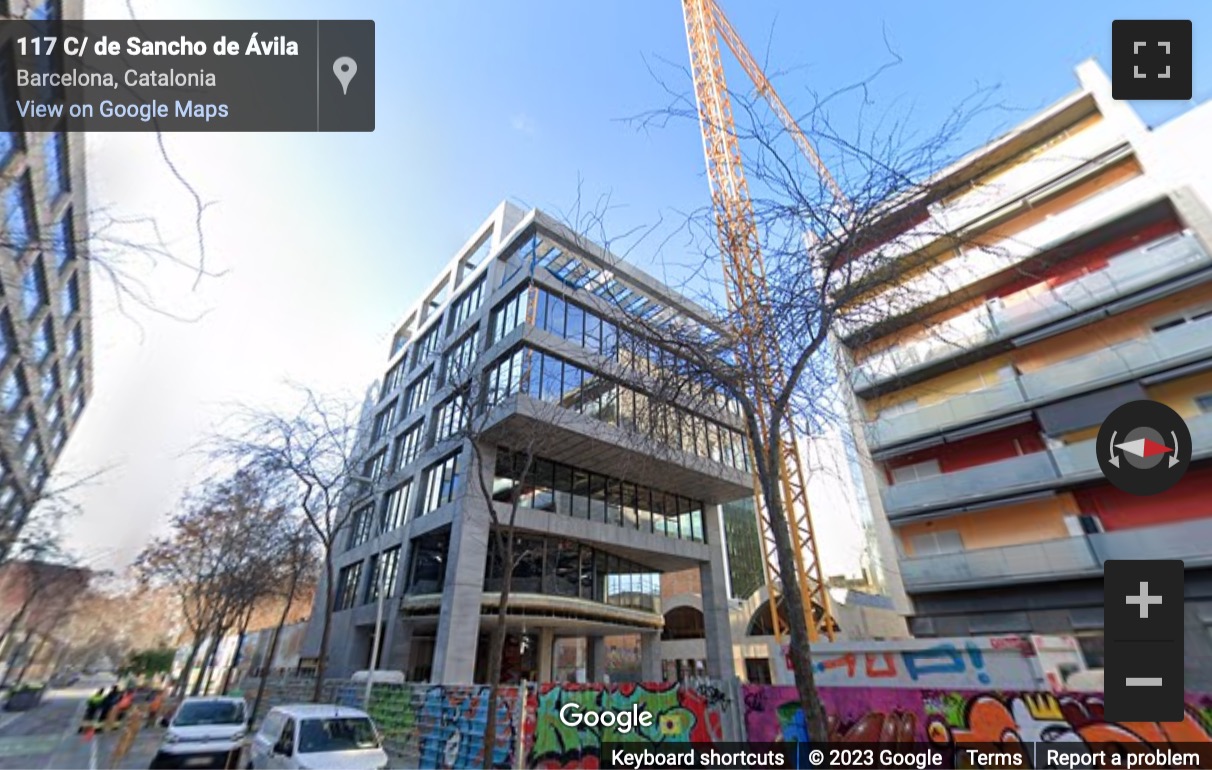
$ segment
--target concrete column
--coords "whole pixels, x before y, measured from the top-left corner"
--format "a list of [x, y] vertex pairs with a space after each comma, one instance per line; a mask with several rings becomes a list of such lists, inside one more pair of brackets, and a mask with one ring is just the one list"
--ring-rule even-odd
[[383, 663], [383, 669], [403, 671], [406, 678], [410, 678], [412, 669], [412, 638], [413, 624], [402, 620], [397, 616], [388, 620], [385, 631]]
[[[435, 646], [431, 682], [441, 684], [473, 684], [476, 656], [481, 624], [481, 605], [490, 526], [487, 504], [482, 498], [478, 483], [469, 475], [474, 469], [474, 453], [465, 441], [462, 453], [463, 489], [454, 503], [457, 508], [452, 520], [448, 561]], [[495, 466], [495, 448], [485, 447], [482, 452], [484, 469], [491, 489], [491, 475]]]
[[538, 678], [540, 682], [553, 682], [554, 631], [550, 628], [544, 627], [539, 630], [538, 649]]
[[641, 682], [661, 682], [660, 636], [658, 632], [646, 632], [640, 634], [641, 672]]
[[724, 679], [735, 676], [733, 648], [727, 589], [726, 565], [721, 527], [722, 514], [720, 505], [707, 506], [704, 512], [704, 525], [711, 556], [710, 561], [700, 566], [700, 578], [705, 631], [706, 673], [707, 677]]
[[587, 638], [587, 680], [592, 683], [601, 683], [606, 681], [606, 665], [607, 659], [605, 638], [601, 636], [592, 636]]

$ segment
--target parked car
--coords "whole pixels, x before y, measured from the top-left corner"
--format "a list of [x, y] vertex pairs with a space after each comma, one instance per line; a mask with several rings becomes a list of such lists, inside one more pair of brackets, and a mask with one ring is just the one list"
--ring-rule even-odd
[[200, 696], [183, 699], [167, 725], [167, 731], [151, 764], [151, 768], [235, 767], [239, 761], [248, 725], [245, 703], [241, 697], [226, 697]]
[[350, 707], [320, 704], [301, 704], [274, 707], [266, 716], [250, 744], [248, 768], [284, 770], [317, 770], [323, 768], [340, 768], [344, 770], [384, 770], [389, 762], [377, 728], [365, 712]]

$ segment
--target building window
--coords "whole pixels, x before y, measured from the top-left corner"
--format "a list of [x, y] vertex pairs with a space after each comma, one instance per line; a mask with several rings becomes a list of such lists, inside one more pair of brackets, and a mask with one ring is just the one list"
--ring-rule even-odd
[[467, 426], [469, 417], [467, 413], [465, 397], [462, 393], [458, 393], [439, 405], [435, 413], [436, 426], [435, 431], [435, 444], [443, 442], [460, 434]]
[[75, 252], [74, 233], [72, 227], [72, 214], [69, 208], [55, 227], [55, 232], [52, 242], [52, 247], [55, 257], [56, 270], [63, 271], [75, 258]]
[[421, 515], [431, 512], [442, 506], [452, 502], [458, 490], [460, 473], [460, 452], [455, 452], [430, 466], [424, 471], [423, 478], [424, 495]]
[[420, 363], [432, 356], [439, 348], [442, 342], [441, 331], [441, 320], [437, 319], [416, 343], [412, 351], [411, 368], [415, 368]]
[[373, 535], [374, 517], [374, 508], [372, 503], [357, 509], [350, 518], [350, 533], [346, 549], [354, 548], [370, 539]]
[[445, 355], [443, 361], [444, 382], [460, 382], [466, 380], [471, 373], [471, 368], [476, 356], [476, 349], [478, 325], [472, 327]]
[[[512, 590], [521, 593], [536, 593], [582, 599], [649, 612], [660, 612], [660, 574], [652, 569], [605, 551], [573, 541], [550, 537], [516, 536], [513, 543]], [[493, 592], [501, 590], [504, 576], [504, 554], [499, 551], [496, 537], [490, 537], [483, 590]]]
[[380, 395], [381, 399], [393, 392], [401, 385], [405, 372], [404, 361], [400, 361], [390, 369], [385, 376]]
[[0, 365], [6, 362], [11, 354], [15, 351], [15, 344], [13, 330], [7, 313], [0, 311]]
[[494, 502], [511, 505], [516, 495], [518, 506], [662, 535], [668, 537], [706, 542], [702, 502], [540, 458], [532, 458], [528, 466], [526, 455], [502, 450], [498, 452], [493, 483]]
[[67, 144], [65, 135], [61, 132], [55, 132], [47, 136], [45, 143], [45, 155], [48, 201], [52, 205], [68, 190], [69, 180], [67, 161]]
[[33, 430], [34, 426], [34, 418], [32, 410], [26, 409], [14, 423], [13, 435], [13, 439], [15, 443], [19, 444], [23, 443]]
[[430, 397], [432, 390], [434, 371], [431, 367], [409, 385], [405, 392], [404, 401], [404, 415], [408, 416], [419, 410]]
[[34, 226], [31, 214], [28, 175], [23, 175], [10, 183], [5, 195], [5, 203], [6, 243], [16, 256], [20, 257], [29, 246], [33, 236]]
[[47, 422], [52, 426], [56, 426], [60, 421], [63, 415], [62, 405], [60, 400], [57, 399], [52, 402], [48, 408], [46, 416]]
[[914, 557], [921, 557], [932, 556], [962, 552], [964, 547], [960, 533], [956, 530], [938, 530], [915, 535], [910, 538]]
[[408, 507], [411, 500], [412, 481], [410, 480], [388, 492], [385, 498], [382, 517], [382, 528], [384, 532], [392, 531], [402, 526], [407, 520]]
[[67, 340], [67, 356], [69, 359], [74, 357], [79, 353], [83, 346], [83, 334], [81, 324], [77, 324], [70, 333]]
[[529, 287], [523, 287], [516, 292], [493, 310], [491, 316], [491, 338], [490, 345], [497, 343], [526, 320], [526, 310], [529, 297]]
[[378, 601], [380, 585], [384, 587], [384, 598], [391, 598], [395, 593], [400, 547], [396, 546], [379, 554], [372, 555], [370, 573], [371, 577], [366, 588], [364, 604]]
[[52, 318], [48, 315], [38, 327], [32, 338], [35, 361], [40, 365], [44, 363], [54, 350], [54, 331]]
[[52, 440], [54, 451], [59, 452], [66, 441], [67, 436], [66, 427], [61, 424], [56, 429]]
[[397, 438], [395, 444], [395, 467], [399, 470], [403, 469], [414, 461], [418, 455], [422, 444], [424, 422], [422, 421], [412, 426]]
[[448, 333], [454, 332], [472, 317], [482, 304], [484, 295], [485, 278], [483, 276], [452, 303], [450, 323]]
[[532, 349], [529, 353], [527, 392], [532, 397], [622, 428], [648, 435], [665, 444], [743, 471], [749, 471], [749, 456], [742, 433], [680, 407], [651, 401], [646, 394], [627, 385], [544, 352]]
[[411, 595], [440, 593], [444, 587], [449, 548], [449, 530], [444, 530], [428, 533], [412, 541], [411, 569], [406, 592]]
[[79, 295], [77, 279], [76, 275], [72, 275], [70, 279], [61, 287], [61, 294], [60, 301], [64, 317], [69, 318], [77, 312], [79, 308]]
[[940, 475], [941, 471], [938, 459], [931, 459], [917, 463], [898, 467], [891, 470], [893, 484], [899, 484], [908, 483]]
[[43, 402], [46, 402], [53, 398], [58, 392], [59, 388], [59, 376], [57, 367], [52, 365], [43, 372], [40, 378], [40, 384]]
[[27, 444], [22, 456], [26, 468], [28, 472], [33, 473], [36, 466], [41, 459], [42, 455], [42, 450], [37, 440], [35, 440]]
[[360, 561], [340, 569], [338, 577], [335, 610], [340, 611], [350, 609], [355, 605], [358, 587], [361, 580], [362, 568], [362, 562]]
[[83, 380], [83, 362], [79, 361], [70, 368], [69, 374], [68, 389], [73, 392], [77, 391]]
[[396, 403], [394, 402], [376, 416], [373, 424], [371, 441], [376, 442], [383, 438], [388, 430], [395, 423], [396, 409]]
[[83, 391], [80, 391], [75, 394], [72, 401], [72, 414], [73, 418], [77, 418], [81, 413], [85, 404], [85, 399]]
[[486, 405], [490, 407], [499, 403], [510, 396], [517, 394], [522, 388], [523, 367], [525, 360], [529, 355], [529, 351], [524, 348], [518, 348], [491, 367], [486, 376]]
[[12, 412], [27, 394], [28, 390], [24, 378], [15, 367], [4, 380], [0, 390], [0, 403], [6, 412]]
[[46, 281], [42, 266], [41, 258], [39, 258], [27, 269], [23, 277], [22, 288], [23, 307], [27, 317], [33, 317], [48, 301]]
[[378, 481], [382, 478], [386, 462], [386, 450], [381, 450], [363, 463], [363, 475], [369, 478], [374, 482]]

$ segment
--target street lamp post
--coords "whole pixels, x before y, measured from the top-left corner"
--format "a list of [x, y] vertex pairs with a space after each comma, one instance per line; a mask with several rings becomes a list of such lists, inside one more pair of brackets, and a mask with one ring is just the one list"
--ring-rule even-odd
[[[363, 709], [368, 711], [373, 687], [374, 677], [377, 667], [380, 651], [385, 598], [384, 575], [382, 552], [376, 555], [375, 566], [376, 574], [371, 577], [376, 583], [376, 616], [363, 700]], [[355, 475], [350, 478], [368, 486], [373, 494], [375, 481], [369, 478]], [[384, 533], [384, 518], [381, 513], [377, 516], [376, 533], [376, 540]]]

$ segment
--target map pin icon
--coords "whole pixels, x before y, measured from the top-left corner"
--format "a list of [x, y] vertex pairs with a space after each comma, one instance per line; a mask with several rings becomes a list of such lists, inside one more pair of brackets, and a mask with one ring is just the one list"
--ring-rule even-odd
[[342, 86], [343, 94], [347, 94], [348, 86], [358, 70], [355, 60], [350, 57], [344, 56], [338, 58], [334, 61], [333, 68], [334, 73]]

